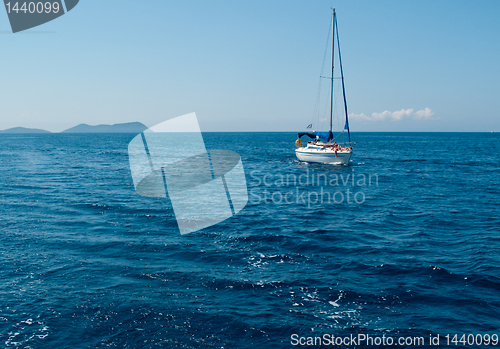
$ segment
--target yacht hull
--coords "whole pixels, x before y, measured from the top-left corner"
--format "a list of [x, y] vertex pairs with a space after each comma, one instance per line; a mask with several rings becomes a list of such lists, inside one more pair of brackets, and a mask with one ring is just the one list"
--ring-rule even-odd
[[298, 160], [309, 163], [322, 163], [329, 164], [348, 165], [350, 158], [352, 154], [352, 151], [338, 151], [336, 154], [333, 150], [325, 148], [312, 148], [300, 147], [295, 150]]

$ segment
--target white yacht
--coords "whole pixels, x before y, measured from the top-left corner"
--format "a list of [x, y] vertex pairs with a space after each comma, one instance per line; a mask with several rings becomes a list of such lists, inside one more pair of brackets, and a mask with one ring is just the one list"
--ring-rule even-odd
[[[340, 52], [340, 46], [335, 9], [333, 9], [332, 22], [332, 46], [331, 69], [331, 77], [327, 78], [331, 80], [330, 103], [330, 126], [328, 132], [319, 132], [315, 131], [298, 133], [298, 138], [295, 143], [297, 148], [295, 152], [298, 159], [304, 162], [348, 165], [352, 155], [354, 143], [351, 142], [346, 100], [342, 62]], [[337, 40], [337, 44], [339, 63], [341, 76], [345, 118], [345, 125], [343, 130], [335, 138], [332, 131], [332, 123], [334, 107], [334, 80], [335, 40]], [[307, 136], [312, 140], [303, 145], [301, 137]], [[340, 145], [334, 140], [341, 135], [342, 140]], [[347, 131], [347, 143], [345, 140], [345, 131]]]

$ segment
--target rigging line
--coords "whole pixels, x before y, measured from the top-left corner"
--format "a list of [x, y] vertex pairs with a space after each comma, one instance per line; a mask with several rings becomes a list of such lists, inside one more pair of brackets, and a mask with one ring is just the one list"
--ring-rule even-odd
[[337, 134], [338, 135], [331, 139], [333, 140], [330, 141], [333, 141], [337, 138], [343, 133], [341, 132]]
[[314, 124], [315, 120], [315, 119], [318, 115], [319, 118], [320, 109], [321, 91], [321, 83], [322, 83], [321, 79], [319, 79], [318, 88], [315, 105], [313, 111], [313, 113], [311, 123]]
[[[334, 28], [336, 29], [337, 37], [338, 48], [339, 58], [339, 63], [341, 74], [342, 87], [343, 91], [343, 95], [345, 110], [345, 122], [346, 122], [345, 126], [347, 127], [349, 143], [351, 142], [350, 135], [349, 123], [348, 118], [348, 114], [346, 98], [345, 92], [344, 77], [342, 65], [341, 54], [339, 37], [338, 32], [338, 23]], [[335, 17], [335, 23], [337, 23], [337, 19]]]
[[327, 38], [326, 42], [325, 49], [323, 57], [323, 60], [321, 68], [321, 74], [324, 70], [324, 68], [326, 60], [328, 50], [329, 46], [330, 38], [330, 32], [334, 32], [331, 30], [332, 26], [332, 21], [330, 21], [330, 25], [329, 26]]
[[330, 100], [331, 104], [330, 109], [330, 124], [329, 131], [331, 134], [332, 130], [333, 107], [334, 99], [334, 78], [334, 58], [335, 28], [336, 18], [335, 13], [335, 9], [333, 9], [332, 20], [332, 47], [331, 68], [331, 93]]
[[[341, 112], [339, 111], [339, 107], [338, 98], [336, 98], [334, 102], [335, 102], [334, 110], [335, 120], [337, 124], [337, 129], [339, 130], [343, 130], [343, 127], [341, 127], [341, 122], [340, 118]], [[340, 95], [339, 93], [340, 87], [337, 83], [335, 87], [335, 96], [339, 96]]]
[[[324, 98], [324, 104], [323, 109], [320, 114], [319, 117], [322, 117], [321, 126], [320, 130], [324, 130], [328, 127], [330, 118], [330, 100], [329, 96], [325, 97], [327, 98]], [[329, 95], [330, 90], [329, 92], [328, 90], [328, 94]], [[327, 92], [325, 92], [323, 93], [327, 93]]]
[[[312, 123], [314, 127], [314, 123], [317, 116], [318, 122], [319, 122], [321, 111], [321, 106], [320, 108], [321, 102], [321, 88], [322, 82], [321, 78], [319, 79], [317, 95], [311, 123]], [[330, 38], [330, 33], [334, 31], [332, 31], [332, 27], [333, 21], [329, 21], [329, 25], [325, 47], [322, 64], [320, 72], [320, 74], [323, 73], [324, 69], [329, 46]]]

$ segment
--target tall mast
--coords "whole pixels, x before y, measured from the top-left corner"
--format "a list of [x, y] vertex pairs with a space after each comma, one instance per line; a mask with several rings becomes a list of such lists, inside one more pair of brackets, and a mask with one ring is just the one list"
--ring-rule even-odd
[[332, 24], [332, 48], [331, 69], [331, 106], [330, 121], [329, 136], [332, 132], [332, 122], [333, 114], [334, 92], [334, 55], [335, 33], [335, 10], [333, 7]]

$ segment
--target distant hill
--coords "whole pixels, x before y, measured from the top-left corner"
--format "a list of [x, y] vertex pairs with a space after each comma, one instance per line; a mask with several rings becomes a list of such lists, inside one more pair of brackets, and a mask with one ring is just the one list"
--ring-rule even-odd
[[99, 125], [93, 126], [86, 124], [80, 124], [76, 126], [63, 131], [60, 133], [140, 133], [149, 128], [143, 124], [139, 122], [131, 122], [129, 123], [125, 123], [110, 125]]
[[4, 130], [1, 130], [0, 133], [17, 133], [15, 134], [22, 133], [50, 133], [52, 132], [41, 129], [30, 128], [20, 127], [16, 127], [8, 129]]

